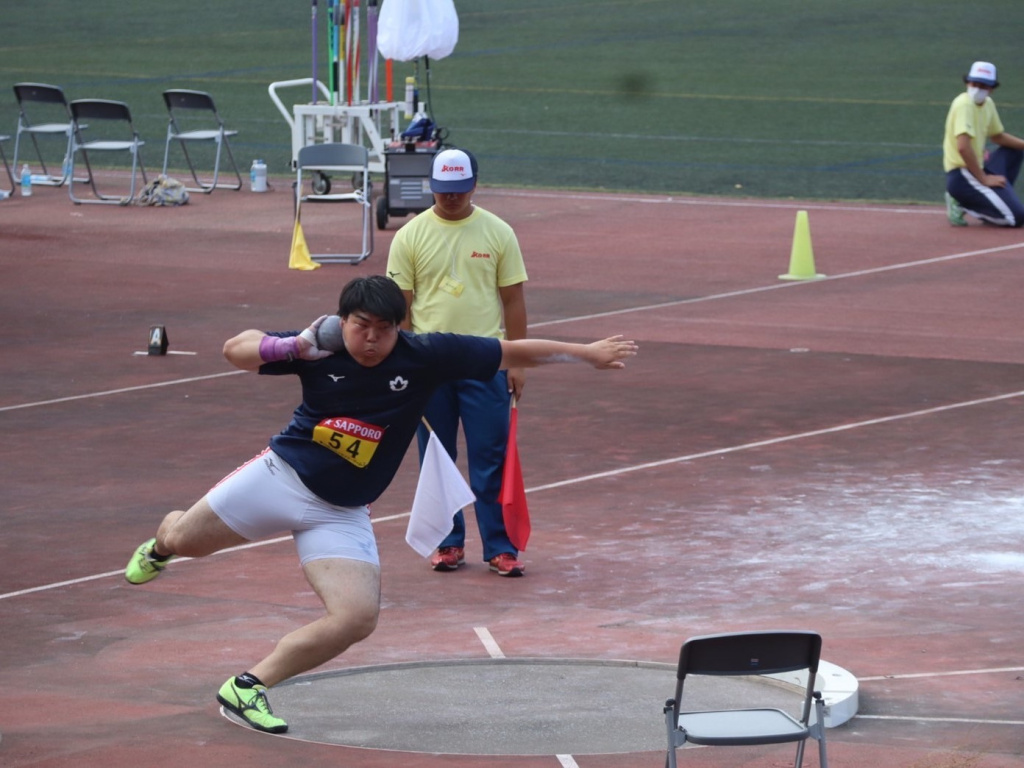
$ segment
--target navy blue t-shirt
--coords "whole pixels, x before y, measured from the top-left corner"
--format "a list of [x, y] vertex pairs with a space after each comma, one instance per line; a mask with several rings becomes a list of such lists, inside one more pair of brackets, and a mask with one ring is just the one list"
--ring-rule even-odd
[[498, 371], [502, 353], [498, 339], [443, 333], [413, 334], [401, 330], [394, 351], [377, 366], [364, 368], [343, 350], [319, 361], [296, 360], [267, 363], [258, 368], [260, 374], [273, 375], [296, 374], [301, 380], [303, 398], [287, 428], [270, 439], [270, 447], [294, 468], [309, 490], [332, 505], [357, 506], [371, 503], [383, 493], [397, 472], [433, 391], [443, 382], [461, 379], [490, 380]]

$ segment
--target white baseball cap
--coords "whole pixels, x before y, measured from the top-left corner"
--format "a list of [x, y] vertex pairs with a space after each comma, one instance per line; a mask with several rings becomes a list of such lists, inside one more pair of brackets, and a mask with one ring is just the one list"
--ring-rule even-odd
[[434, 157], [430, 182], [431, 191], [437, 193], [464, 193], [472, 191], [476, 183], [476, 173], [477, 167], [475, 159], [469, 152], [459, 149], [447, 149], [440, 152]]
[[989, 62], [977, 61], [972, 64], [969, 72], [964, 78], [965, 82], [974, 82], [983, 84], [994, 88], [998, 86], [997, 73], [995, 65]]

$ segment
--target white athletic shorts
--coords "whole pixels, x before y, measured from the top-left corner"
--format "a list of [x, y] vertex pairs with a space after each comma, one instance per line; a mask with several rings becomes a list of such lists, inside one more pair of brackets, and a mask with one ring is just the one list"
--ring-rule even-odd
[[352, 559], [379, 565], [379, 556], [367, 506], [342, 507], [329, 504], [311, 492], [301, 481], [296, 472], [273, 451], [268, 448], [219, 482], [207, 495], [206, 499], [217, 516], [234, 531], [248, 540], [255, 540], [291, 531], [302, 565], [317, 559], [330, 558]]

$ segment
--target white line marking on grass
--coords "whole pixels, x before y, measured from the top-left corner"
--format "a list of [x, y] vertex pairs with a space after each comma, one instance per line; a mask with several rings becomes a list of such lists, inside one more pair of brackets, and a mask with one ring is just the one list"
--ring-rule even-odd
[[598, 202], [635, 203], [654, 205], [677, 205], [688, 206], [799, 210], [843, 211], [875, 214], [880, 213], [938, 215], [946, 215], [945, 207], [913, 206], [901, 207], [846, 205], [806, 202], [773, 202], [753, 200], [719, 200], [682, 197], [649, 195], [641, 196], [627, 195], [547, 192], [530, 190], [491, 189], [484, 192], [501, 196], [552, 199], [566, 199]]
[[500, 648], [487, 628], [483, 627], [475, 627], [474, 630], [491, 657], [498, 659], [505, 658], [505, 655]]
[[[658, 141], [693, 143], [763, 144], [768, 145], [793, 146], [891, 147], [911, 149], [934, 150], [934, 144], [902, 142], [877, 142], [830, 140], [742, 138], [737, 137], [685, 135], [679, 134], [652, 134], [607, 132], [599, 133], [591, 132], [584, 135], [602, 139], [615, 139], [631, 141]], [[551, 136], [579, 138], [581, 133], [574, 131], [516, 129], [472, 128], [460, 126], [459, 131], [494, 134], [540, 136]]]

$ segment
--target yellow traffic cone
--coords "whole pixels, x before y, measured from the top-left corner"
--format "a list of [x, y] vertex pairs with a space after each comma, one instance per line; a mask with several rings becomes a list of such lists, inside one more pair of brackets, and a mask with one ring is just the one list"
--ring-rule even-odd
[[294, 228], [290, 254], [289, 265], [289, 269], [308, 270], [313, 270], [318, 268], [322, 265], [313, 261], [310, 255], [299, 220], [296, 218]]
[[806, 211], [798, 211], [797, 214], [788, 274], [779, 275], [779, 279], [788, 280], [809, 280], [822, 278], [826, 275], [816, 273], [809, 228], [808, 216]]

